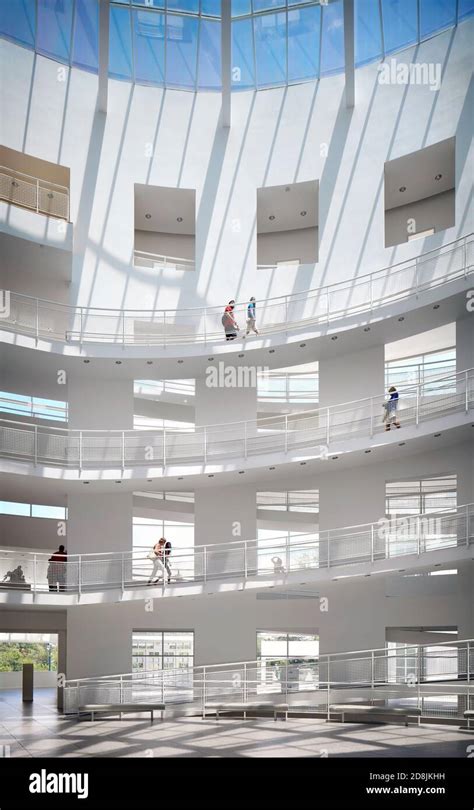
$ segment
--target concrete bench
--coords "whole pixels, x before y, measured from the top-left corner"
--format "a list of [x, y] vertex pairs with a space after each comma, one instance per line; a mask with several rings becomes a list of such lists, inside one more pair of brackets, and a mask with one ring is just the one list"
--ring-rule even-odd
[[330, 705], [328, 715], [328, 720], [330, 720], [331, 713], [335, 714], [342, 715], [342, 722], [344, 723], [346, 714], [350, 715], [355, 714], [371, 715], [381, 717], [388, 715], [393, 716], [398, 716], [404, 718], [405, 726], [408, 726], [408, 717], [416, 717], [420, 726], [421, 718], [421, 709], [415, 708], [377, 706], [369, 704], [349, 703], [347, 704], [336, 704]]
[[467, 722], [467, 728], [469, 729], [471, 728], [470, 723], [474, 718], [474, 710], [467, 710], [465, 711], [464, 712], [464, 717], [466, 718]]
[[276, 722], [278, 713], [285, 715], [285, 721], [288, 716], [289, 703], [256, 702], [223, 702], [219, 703], [209, 703], [204, 705], [203, 718], [206, 718], [206, 711], [210, 711], [214, 712], [218, 721], [221, 713], [225, 711], [242, 712], [245, 719], [248, 711], [269, 711], [273, 712], [274, 719]]
[[131, 713], [150, 712], [151, 722], [154, 720], [154, 711], [160, 711], [162, 721], [166, 704], [160, 703], [118, 703], [116, 704], [87, 704], [83, 705], [78, 708], [78, 716], [83, 713], [91, 715], [91, 723], [94, 719], [94, 715], [100, 713], [115, 714], [119, 714], [121, 719], [123, 713]]

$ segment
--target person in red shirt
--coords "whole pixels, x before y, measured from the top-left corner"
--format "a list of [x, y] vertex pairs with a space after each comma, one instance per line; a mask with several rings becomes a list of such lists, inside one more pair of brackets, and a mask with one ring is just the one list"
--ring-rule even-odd
[[237, 337], [237, 333], [239, 328], [237, 323], [235, 319], [234, 313], [235, 301], [231, 300], [225, 308], [224, 313], [222, 317], [222, 323], [224, 327], [227, 342], [228, 341], [233, 340]]

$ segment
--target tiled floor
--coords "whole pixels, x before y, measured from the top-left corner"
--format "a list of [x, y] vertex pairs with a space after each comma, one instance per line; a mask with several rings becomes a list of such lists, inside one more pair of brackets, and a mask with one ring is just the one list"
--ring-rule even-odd
[[93, 723], [63, 718], [56, 713], [54, 690], [36, 690], [34, 704], [22, 704], [19, 691], [0, 691], [0, 746], [8, 746], [2, 753], [14, 757], [120, 756], [135, 757], [154, 756], [213, 757], [330, 757], [334, 756], [387, 757], [393, 756], [414, 757], [467, 757], [467, 746], [474, 744], [474, 731], [459, 730], [457, 726], [422, 725], [418, 726], [328, 723], [321, 719], [306, 718], [275, 722], [270, 718], [250, 719], [246, 720], [225, 718], [220, 720], [186, 717], [150, 723], [146, 715], [125, 715], [123, 720], [98, 720]]

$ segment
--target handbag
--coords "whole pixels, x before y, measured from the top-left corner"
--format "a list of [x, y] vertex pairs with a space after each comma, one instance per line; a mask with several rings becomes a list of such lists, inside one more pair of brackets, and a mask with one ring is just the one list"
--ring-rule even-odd
[[153, 548], [147, 555], [147, 559], [154, 560], [158, 557]]

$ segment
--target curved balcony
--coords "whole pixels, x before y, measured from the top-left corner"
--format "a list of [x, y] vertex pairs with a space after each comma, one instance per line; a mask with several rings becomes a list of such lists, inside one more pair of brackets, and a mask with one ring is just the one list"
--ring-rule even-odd
[[[166, 428], [162, 430], [75, 430], [0, 419], [0, 458], [57, 468], [80, 474], [84, 471], [160, 469], [164, 476], [168, 467], [198, 468], [199, 473], [208, 465], [228, 465], [236, 460], [258, 466], [276, 454], [283, 455], [283, 461], [291, 461], [297, 456], [326, 459], [335, 446], [357, 439], [368, 444], [375, 438], [380, 441], [386, 430], [382, 413], [387, 397], [381, 395], [334, 406], [248, 421], [191, 428]], [[405, 430], [442, 418], [468, 414], [474, 407], [474, 368], [465, 371], [434, 378], [403, 392], [397, 418]]]
[[187, 713], [205, 716], [212, 703], [238, 702], [251, 704], [254, 699], [279, 702], [284, 697], [291, 710], [320, 714], [330, 720], [331, 705], [340, 702], [377, 700], [382, 714], [384, 705], [418, 709], [423, 718], [445, 718], [459, 724], [466, 706], [470, 707], [473, 699], [472, 680], [474, 669], [474, 638], [431, 644], [412, 644], [392, 649], [386, 647], [377, 649], [337, 652], [292, 660], [267, 657], [251, 661], [227, 662], [177, 669], [165, 669], [149, 672], [139, 670], [129, 673], [66, 680], [64, 688], [64, 710], [65, 714], [78, 712], [81, 706], [96, 703], [103, 704], [159, 702], [176, 711], [187, 709]]
[[0, 165], [0, 199], [8, 203], [46, 215], [69, 221], [69, 188], [46, 180], [40, 179]]
[[277, 584], [295, 584], [334, 578], [334, 568], [340, 578], [398, 571], [402, 557], [404, 569], [471, 558], [474, 539], [474, 504], [468, 504], [457, 508], [396, 519], [382, 519], [375, 523], [308, 534], [292, 535], [288, 533], [272, 540], [247, 540], [175, 549], [169, 559], [172, 573], [171, 583], [149, 583], [153, 563], [146, 557], [150, 548], [137, 548], [132, 551], [69, 555], [66, 562], [48, 562], [49, 554], [38, 552], [1, 550], [0, 567], [3, 577], [0, 587], [0, 601], [52, 603], [90, 603], [112, 599], [142, 599], [147, 596], [170, 596], [200, 594], [219, 591], [268, 587]]
[[[356, 317], [372, 316], [390, 305], [409, 301], [438, 288], [446, 290], [446, 285], [474, 274], [473, 238], [471, 234], [453, 242], [409, 260], [360, 277], [295, 294], [257, 301], [257, 322], [261, 337], [284, 336]], [[205, 347], [223, 340], [222, 314], [223, 306], [176, 310], [122, 310], [65, 305], [11, 292], [9, 304], [1, 319], [1, 330], [82, 348], [84, 344], [104, 344], [123, 347], [166, 347], [199, 345]], [[246, 303], [236, 303], [235, 313], [242, 335], [246, 320]]]

